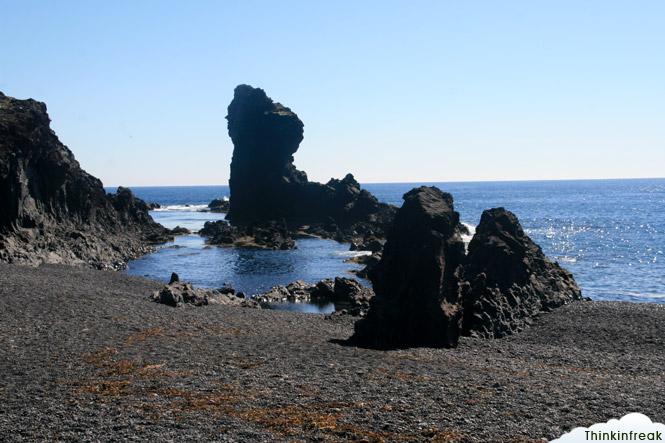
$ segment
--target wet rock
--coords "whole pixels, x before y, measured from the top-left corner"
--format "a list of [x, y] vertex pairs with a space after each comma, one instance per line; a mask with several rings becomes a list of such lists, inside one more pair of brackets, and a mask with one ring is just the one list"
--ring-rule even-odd
[[295, 248], [296, 244], [284, 224], [273, 222], [262, 224], [246, 225], [234, 226], [223, 220], [205, 222], [203, 229], [198, 233], [206, 238], [206, 242], [211, 245], [229, 246], [262, 249], [286, 250]]
[[209, 208], [211, 212], [217, 212], [224, 213], [228, 212], [228, 211], [230, 207], [230, 201], [227, 199], [214, 199], [208, 204], [208, 208]]
[[325, 279], [313, 285], [300, 280], [284, 285], [275, 286], [263, 293], [255, 296], [254, 300], [267, 307], [274, 304], [290, 302], [295, 303], [334, 303], [336, 310], [343, 310], [350, 315], [363, 315], [367, 310], [369, 301], [373, 295], [372, 289], [363, 286], [356, 280], [340, 277], [334, 279]]
[[520, 330], [529, 324], [532, 318], [543, 312], [582, 298], [580, 290], [571, 274], [556, 263], [549, 260], [542, 251], [524, 232], [516, 216], [505, 208], [495, 208], [483, 212], [475, 234], [468, 247], [467, 263], [460, 272], [462, 276], [461, 292], [464, 300], [464, 310], [463, 333], [486, 338], [501, 337]]
[[368, 279], [373, 271], [377, 266], [380, 261], [382, 256], [382, 252], [376, 252], [370, 255], [361, 255], [350, 259], [347, 261], [360, 264], [365, 265], [365, 267], [359, 270], [352, 270], [351, 272], [361, 278]]
[[127, 260], [138, 257], [152, 250], [150, 245], [172, 239], [170, 231], [152, 220], [149, 214], [150, 207], [127, 188], [120, 187], [115, 194], [107, 194], [100, 181], [83, 170], [70, 150], [60, 142], [51, 128], [45, 104], [32, 100], [19, 100], [0, 94], [0, 261], [29, 264], [52, 263], [75, 264], [104, 269], [124, 268]]
[[334, 300], [335, 294], [335, 281], [332, 279], [325, 279], [318, 282], [312, 290], [311, 293], [311, 300], [315, 302], [326, 302]]
[[308, 284], [301, 280], [297, 280], [287, 285], [286, 289], [289, 295], [289, 301], [309, 301], [311, 298], [311, 293], [315, 287], [310, 284]]
[[356, 322], [354, 335], [352, 341], [364, 346], [382, 348], [413, 347], [417, 346], [444, 347], [457, 346], [462, 316], [462, 309], [455, 271], [464, 260], [464, 245], [460, 233], [459, 215], [454, 209], [452, 196], [434, 187], [418, 187], [404, 194], [404, 203], [397, 213], [386, 243], [381, 260], [371, 275], [375, 295], [372, 299], [366, 318]]
[[[223, 287], [217, 289], [217, 291], [223, 294], [234, 295], [236, 294], [236, 290], [232, 287], [228, 285], [221, 286]], [[238, 293], [238, 297], [241, 294], [242, 294], [242, 298], [244, 298], [244, 293], [240, 293]]]
[[192, 232], [188, 229], [183, 227], [177, 226], [171, 230], [171, 234], [174, 235], [186, 235], [191, 233]]
[[269, 290], [264, 293], [256, 295], [254, 299], [263, 305], [268, 305], [272, 304], [289, 302], [294, 303], [305, 303], [311, 301], [311, 292], [314, 290], [315, 286], [299, 280], [291, 283], [285, 286], [283, 285], [274, 286]]
[[368, 310], [370, 301], [374, 296], [373, 290], [363, 286], [357, 281], [353, 279], [341, 277], [336, 277], [334, 281], [334, 292], [333, 299], [336, 311], [346, 311], [348, 314], [356, 316], [364, 316]]
[[161, 207], [162, 206], [158, 203], [154, 202], [150, 202], [149, 204], [148, 202], [148, 206], [150, 210], [160, 209]]
[[376, 236], [370, 235], [358, 240], [352, 241], [350, 248], [351, 251], [369, 251], [373, 253], [381, 252], [383, 249], [385, 243], [384, 239], [377, 238]]
[[194, 288], [191, 283], [180, 281], [177, 274], [173, 272], [170, 282], [160, 290], [153, 293], [152, 300], [158, 303], [165, 304], [174, 307], [179, 307], [184, 305], [201, 306], [205, 306], [211, 304], [217, 304], [255, 308], [261, 307], [255, 300], [248, 300], [228, 292], [224, 293], [217, 290]]

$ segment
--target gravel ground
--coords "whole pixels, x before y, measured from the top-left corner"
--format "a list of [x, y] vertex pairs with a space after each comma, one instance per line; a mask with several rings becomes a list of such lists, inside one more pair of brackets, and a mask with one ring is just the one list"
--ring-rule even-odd
[[499, 340], [463, 339], [457, 349], [414, 349], [383, 352], [340, 345], [352, 333], [352, 317], [327, 319], [319, 315], [218, 306], [173, 308], [150, 302], [146, 296], [159, 287], [158, 283], [117, 273], [58, 266], [27, 267], [0, 264], [0, 441], [294, 441], [311, 440], [524, 442], [557, 437], [569, 428], [600, 422], [632, 412], [641, 412], [660, 422], [665, 421], [665, 351], [665, 305], [581, 301], [540, 317], [525, 332]]

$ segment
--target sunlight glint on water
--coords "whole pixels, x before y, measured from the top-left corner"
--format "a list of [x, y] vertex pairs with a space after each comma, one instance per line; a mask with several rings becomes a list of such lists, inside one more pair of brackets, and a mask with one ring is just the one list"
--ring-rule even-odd
[[[441, 189], [453, 194], [456, 208], [465, 224], [475, 227], [483, 209], [503, 206], [517, 214], [526, 231], [543, 249], [545, 253], [573, 272], [585, 295], [596, 299], [636, 301], [665, 302], [665, 179], [616, 180], [523, 182], [439, 183]], [[321, 240], [300, 240], [295, 251], [245, 251], [205, 246], [200, 236], [192, 235], [179, 238], [156, 253], [130, 263], [129, 273], [164, 280], [174, 271], [198, 285], [214, 287], [228, 282], [250, 294], [298, 279], [314, 282], [326, 277], [349, 276], [348, 271], [359, 266], [344, 262], [349, 246]], [[164, 208], [152, 213], [156, 220], [168, 227], [183, 226], [196, 231], [206, 220], [219, 219], [224, 215], [197, 211], [213, 199], [228, 195], [228, 186], [207, 186], [203, 187], [177, 187], [133, 188], [134, 192], [146, 201], [160, 203]], [[400, 184], [363, 185], [383, 201], [400, 205], [403, 193], [420, 184]]]

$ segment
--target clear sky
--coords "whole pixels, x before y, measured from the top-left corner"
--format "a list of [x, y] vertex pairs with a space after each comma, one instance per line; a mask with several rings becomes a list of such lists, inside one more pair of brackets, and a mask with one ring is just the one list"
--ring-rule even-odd
[[362, 182], [647, 177], [665, 176], [665, 1], [334, 1], [62, 1], [0, 0], [0, 90], [8, 95], [46, 101], [58, 137], [72, 149], [84, 168], [110, 186], [227, 184], [232, 147], [224, 119], [235, 85], [243, 83], [264, 88], [270, 97], [292, 108], [305, 123], [305, 138], [296, 156], [296, 165], [321, 182], [351, 172]]

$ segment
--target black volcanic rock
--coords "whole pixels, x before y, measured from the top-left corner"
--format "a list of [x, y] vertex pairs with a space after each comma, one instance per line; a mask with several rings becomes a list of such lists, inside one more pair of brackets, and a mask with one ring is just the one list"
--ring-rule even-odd
[[165, 285], [158, 291], [153, 292], [151, 298], [154, 302], [174, 307], [180, 307], [185, 305], [198, 306], [206, 306], [212, 304], [216, 304], [254, 308], [260, 308], [260, 304], [253, 300], [247, 300], [242, 297], [238, 297], [232, 292], [212, 289], [195, 288], [191, 283], [180, 281], [177, 274], [173, 273], [169, 283]]
[[395, 208], [380, 202], [368, 192], [363, 190], [350, 173], [341, 180], [332, 179], [326, 184], [309, 182], [305, 172], [297, 170], [293, 163], [293, 156], [303, 138], [303, 123], [294, 112], [279, 103], [274, 102], [260, 89], [241, 84], [235, 90], [233, 99], [228, 108], [228, 131], [234, 145], [230, 179], [230, 209], [227, 217], [233, 225], [253, 225], [284, 220], [291, 231], [347, 240], [370, 233], [381, 236], [394, 217]]
[[461, 335], [487, 338], [497, 338], [519, 331], [531, 323], [536, 315], [582, 298], [581, 291], [570, 273], [546, 257], [540, 248], [524, 232], [516, 216], [503, 208], [485, 210], [465, 256], [461, 234], [465, 232], [454, 209], [452, 196], [435, 188], [419, 187], [405, 194], [403, 207], [399, 209], [379, 263], [370, 267], [368, 273], [377, 295], [370, 301], [370, 308], [365, 319], [356, 322], [352, 343], [375, 348], [390, 348], [424, 346], [439, 347], [454, 347]]
[[253, 299], [265, 307], [271, 307], [271, 305], [289, 302], [294, 303], [306, 303], [310, 302], [322, 304], [327, 303], [333, 303], [336, 311], [355, 316], [361, 316], [365, 314], [369, 306], [369, 302], [374, 295], [371, 289], [363, 286], [356, 280], [337, 276], [334, 280], [330, 279], [322, 280], [315, 284], [309, 284], [301, 280], [295, 281], [285, 286], [283, 285], [274, 286], [264, 293], [255, 295]]
[[179, 226], [174, 227], [176, 228], [171, 229], [170, 233], [173, 235], [184, 235], [189, 234], [192, 232], [187, 228]]
[[208, 204], [208, 208], [209, 208], [211, 212], [224, 212], [224, 213], [228, 212], [228, 211], [230, 207], [230, 202], [229, 200], [221, 199], [214, 199]]
[[256, 89], [246, 85], [239, 85], [234, 92], [234, 98], [228, 107], [228, 132], [234, 144], [230, 178], [231, 204], [228, 218], [235, 222], [261, 222], [283, 218], [289, 215], [287, 198], [289, 188], [295, 185], [305, 185], [308, 177], [293, 166], [293, 156], [303, 138], [303, 123], [290, 109], [272, 101], [262, 89]]
[[333, 299], [336, 311], [342, 310], [351, 315], [358, 316], [364, 316], [368, 310], [370, 301], [374, 297], [374, 293], [372, 289], [364, 287], [357, 280], [343, 277], [336, 277], [334, 281], [334, 297]]
[[209, 221], [205, 223], [199, 234], [205, 237], [208, 244], [232, 247], [241, 247], [263, 249], [286, 250], [295, 248], [295, 242], [288, 231], [284, 223], [268, 222], [263, 224], [243, 225], [232, 225], [227, 222], [222, 220], [216, 221]]
[[540, 247], [525, 234], [517, 218], [513, 213], [503, 208], [497, 208], [484, 211], [474, 236], [469, 245], [467, 261], [462, 273], [465, 281], [461, 286], [464, 303], [463, 334], [489, 338], [500, 337], [520, 330], [530, 323], [532, 317], [572, 301], [581, 299], [581, 292], [572, 275], [544, 255]]
[[352, 341], [364, 346], [380, 348], [413, 347], [417, 346], [448, 347], [457, 345], [462, 316], [462, 308], [454, 270], [464, 261], [464, 244], [460, 235], [459, 215], [454, 209], [452, 196], [434, 187], [420, 187], [405, 193], [403, 206], [399, 209], [385, 245], [381, 260], [370, 274], [375, 294], [366, 318], [357, 322]]
[[117, 194], [107, 195], [99, 180], [82, 170], [71, 151], [61, 143], [51, 128], [45, 104], [32, 100], [19, 100], [0, 94], [0, 260], [25, 264], [54, 263], [81, 264], [98, 268], [122, 268], [127, 259], [138, 257], [150, 250], [149, 244], [166, 241], [171, 237], [169, 230], [154, 222], [148, 214], [149, 207], [125, 188], [118, 188]]

